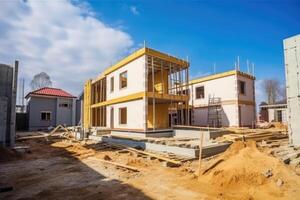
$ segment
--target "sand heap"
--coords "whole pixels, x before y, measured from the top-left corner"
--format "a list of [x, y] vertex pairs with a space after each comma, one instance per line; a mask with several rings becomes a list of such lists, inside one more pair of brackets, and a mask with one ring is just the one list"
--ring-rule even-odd
[[223, 160], [218, 165], [199, 178], [208, 182], [215, 188], [225, 191], [241, 192], [240, 194], [246, 193], [250, 196], [256, 199], [270, 197], [282, 197], [286, 195], [287, 190], [290, 190], [289, 195], [296, 192], [299, 196], [300, 177], [293, 172], [293, 171], [282, 164], [278, 159], [261, 152], [258, 150], [254, 141], [244, 142], [239, 141], [232, 144], [228, 150], [223, 155], [220, 159]]

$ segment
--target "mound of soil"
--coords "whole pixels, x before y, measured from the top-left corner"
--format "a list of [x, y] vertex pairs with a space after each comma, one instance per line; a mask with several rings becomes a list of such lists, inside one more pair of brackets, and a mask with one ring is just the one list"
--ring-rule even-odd
[[[246, 194], [246, 198], [252, 198], [257, 199], [273, 197], [276, 198], [284, 196], [284, 191], [288, 190], [292, 190], [293, 186], [299, 185], [300, 181], [300, 177], [296, 175], [293, 171], [285, 166], [277, 159], [258, 150], [254, 141], [244, 142], [239, 141], [232, 144], [220, 159], [224, 160], [221, 162], [207, 173], [199, 178], [206, 181], [216, 188], [219, 188], [227, 193], [233, 190], [236, 195], [236, 191], [240, 191], [240, 194]], [[295, 193], [300, 194], [299, 188]]]

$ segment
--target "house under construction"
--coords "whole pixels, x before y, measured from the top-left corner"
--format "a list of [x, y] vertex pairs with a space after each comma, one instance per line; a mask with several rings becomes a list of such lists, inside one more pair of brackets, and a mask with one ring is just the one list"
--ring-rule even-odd
[[[84, 88], [84, 116], [83, 125], [86, 132], [89, 128], [109, 129], [114, 133], [120, 133], [129, 132], [134, 134], [143, 133], [162, 133], [170, 131], [170, 128], [175, 124], [187, 125], [189, 121], [188, 108], [188, 95], [183, 91], [187, 90], [189, 79], [189, 62], [149, 48], [142, 48], [105, 70], [95, 79], [86, 81]], [[175, 121], [172, 116], [177, 116]]]
[[217, 127], [226, 127], [230, 126], [241, 127], [245, 126], [252, 127], [255, 125], [256, 118], [255, 101], [255, 78], [252, 74], [239, 71], [238, 69], [224, 72], [203, 77], [191, 80], [189, 84], [189, 92], [190, 96], [189, 101], [191, 114], [190, 115], [191, 125]]

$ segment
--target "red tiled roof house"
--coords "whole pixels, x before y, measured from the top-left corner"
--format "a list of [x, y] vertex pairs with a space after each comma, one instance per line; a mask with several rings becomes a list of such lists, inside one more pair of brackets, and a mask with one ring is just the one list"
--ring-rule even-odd
[[76, 115], [76, 97], [69, 93], [61, 89], [55, 88], [45, 87], [40, 89], [33, 91], [27, 94], [25, 98], [27, 99], [28, 126], [29, 130], [40, 130], [45, 129], [49, 127], [55, 127], [60, 124], [70, 126], [75, 125]]

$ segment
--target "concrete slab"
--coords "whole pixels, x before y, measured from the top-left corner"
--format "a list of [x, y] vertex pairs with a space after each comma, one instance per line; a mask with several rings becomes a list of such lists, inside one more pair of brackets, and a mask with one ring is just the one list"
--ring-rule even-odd
[[[108, 136], [103, 137], [91, 136], [88, 138], [91, 139], [98, 141], [104, 141], [102, 142], [121, 144], [135, 148], [138, 147], [145, 150], [152, 151], [167, 153], [169, 153], [188, 158], [195, 158], [199, 157], [199, 148], [197, 149], [178, 146], [172, 146], [164, 144], [153, 143], [149, 142], [146, 140], [137, 140], [121, 138], [107, 137]], [[231, 145], [227, 143], [222, 143], [224, 144], [212, 144], [208, 146], [203, 147], [202, 152], [202, 156], [203, 158], [215, 155], [224, 151]]]

